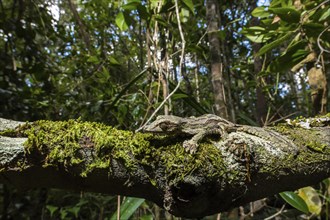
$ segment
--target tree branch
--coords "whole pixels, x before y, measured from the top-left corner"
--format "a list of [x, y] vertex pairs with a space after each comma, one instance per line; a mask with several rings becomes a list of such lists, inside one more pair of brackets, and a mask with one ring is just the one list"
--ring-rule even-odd
[[176, 216], [189, 217], [200, 217], [218, 212], [287, 190], [292, 190], [305, 186], [315, 184], [330, 176], [330, 118], [329, 114], [321, 120], [317, 118], [306, 120], [294, 121], [271, 128], [259, 128], [248, 126], [242, 126], [225, 137], [205, 137], [195, 154], [187, 154], [181, 144], [189, 137], [177, 135], [160, 135], [136, 133], [118, 130], [102, 124], [72, 120], [63, 122], [41, 121], [30, 123], [21, 123], [0, 119], [0, 130], [5, 130], [0, 137], [0, 182], [11, 184], [22, 189], [40, 187], [57, 188], [99, 192], [145, 198], [156, 203]]

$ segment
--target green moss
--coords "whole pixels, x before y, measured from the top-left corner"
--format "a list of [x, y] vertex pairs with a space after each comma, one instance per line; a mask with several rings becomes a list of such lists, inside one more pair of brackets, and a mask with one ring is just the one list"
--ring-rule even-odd
[[325, 114], [327, 115], [320, 115], [316, 116], [313, 118], [307, 118], [300, 116], [295, 119], [290, 121], [290, 126], [295, 127], [301, 127], [301, 123], [307, 123], [312, 127], [322, 127], [326, 125], [326, 124], [330, 122], [327, 120], [317, 120], [319, 119], [326, 118], [330, 118], [330, 113]]
[[[106, 168], [105, 164], [109, 166], [111, 158], [125, 158], [126, 166], [132, 169], [133, 165], [132, 160], [128, 160], [127, 154], [120, 153], [114, 154], [110, 154], [114, 151], [123, 152], [119, 150], [127, 146], [128, 146], [133, 136], [132, 132], [118, 130], [100, 123], [92, 122], [83, 122], [79, 120], [59, 121], [55, 122], [42, 120], [20, 126], [16, 132], [20, 136], [25, 136], [29, 139], [25, 143], [25, 152], [31, 161], [43, 161], [43, 166], [59, 166], [66, 168], [77, 165], [81, 165], [82, 170], [80, 174], [84, 175], [96, 168]], [[96, 160], [85, 161], [92, 156]]]
[[322, 153], [325, 152], [325, 151], [327, 147], [327, 145], [326, 144], [322, 144], [316, 141], [309, 141], [311, 142], [307, 142], [306, 146], [310, 149], [315, 151], [318, 152]]
[[220, 168], [223, 167], [220, 152], [213, 146], [209, 144], [200, 144], [199, 149], [195, 154], [186, 153], [182, 146], [182, 142], [179, 142], [174, 145], [168, 146], [161, 146], [157, 151], [153, 152], [152, 157], [156, 159], [165, 169], [165, 174], [171, 179], [175, 182], [183, 179], [187, 175], [191, 174], [194, 172], [201, 172], [209, 176], [215, 176], [220, 174], [219, 171], [224, 170]]
[[1, 131], [0, 132], [1, 137], [2, 136], [13, 137], [17, 137], [18, 135], [17, 136], [17, 131], [13, 129], [9, 129]]
[[[303, 149], [305, 147], [314, 151], [322, 153], [323, 152], [330, 152], [330, 150], [327, 146], [327, 145], [321, 142], [320, 141], [320, 132], [312, 128], [310, 129], [303, 128], [299, 126], [295, 127], [294, 120], [293, 123], [289, 125], [287, 124], [280, 124], [272, 128], [273, 129], [278, 132], [282, 134], [287, 136], [289, 139], [293, 140], [296, 145]], [[320, 125], [318, 126], [322, 126], [324, 125]]]
[[[137, 133], [130, 147], [131, 151], [142, 166], [149, 167], [150, 169], [154, 169], [160, 166], [164, 167], [166, 176], [174, 182], [180, 181], [186, 176], [195, 172], [201, 172], [209, 176], [223, 175], [222, 170], [224, 169], [219, 150], [217, 149], [211, 144], [204, 143], [200, 144], [198, 151], [194, 154], [190, 154], [185, 151], [182, 145], [182, 138], [178, 137], [170, 137], [162, 135], [158, 136], [156, 135]], [[156, 180], [151, 177], [150, 181], [155, 184]]]

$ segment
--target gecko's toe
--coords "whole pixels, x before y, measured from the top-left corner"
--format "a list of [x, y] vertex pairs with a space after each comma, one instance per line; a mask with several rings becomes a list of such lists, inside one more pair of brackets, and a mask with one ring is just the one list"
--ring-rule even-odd
[[198, 144], [190, 140], [186, 140], [185, 142], [184, 140], [183, 146], [186, 152], [191, 153], [189, 154], [193, 154], [196, 153], [198, 146]]

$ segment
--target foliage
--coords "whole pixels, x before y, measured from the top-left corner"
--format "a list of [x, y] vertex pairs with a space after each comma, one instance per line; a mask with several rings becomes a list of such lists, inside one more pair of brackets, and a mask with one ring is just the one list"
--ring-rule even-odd
[[[129, 219], [133, 214], [141, 205], [144, 201], [144, 199], [128, 197], [123, 201], [123, 203], [120, 210], [120, 218], [125, 219]], [[117, 218], [117, 212], [115, 212], [111, 217], [110, 219], [112, 220], [116, 220]]]
[[[328, 76], [329, 81], [329, 64], [324, 61], [329, 59], [329, 50], [330, 42], [329, 27], [325, 21], [330, 15], [329, 13], [330, 7], [327, 1], [292, 1], [272, 0], [269, 6], [261, 6], [254, 9], [251, 14], [256, 17], [260, 18], [260, 25], [257, 26], [245, 27], [243, 32], [252, 42], [264, 44], [255, 56], [262, 56], [264, 60], [263, 69], [258, 75], [267, 79], [268, 84], [265, 88], [272, 101], [278, 98], [287, 97], [291, 97], [290, 102], [291, 108], [306, 114], [311, 114], [311, 107], [308, 98], [308, 94], [312, 92], [312, 85], [305, 85], [307, 77], [307, 71], [314, 66], [328, 72], [323, 74]], [[273, 76], [277, 74], [276, 80], [270, 80], [268, 76]], [[311, 86], [311, 90], [307, 90], [308, 86]], [[291, 96], [295, 93], [296, 97]]]

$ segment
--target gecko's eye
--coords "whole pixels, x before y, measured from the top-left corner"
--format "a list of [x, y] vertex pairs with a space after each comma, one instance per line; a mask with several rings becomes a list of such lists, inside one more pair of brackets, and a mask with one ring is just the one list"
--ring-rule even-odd
[[178, 125], [176, 124], [164, 122], [159, 125], [159, 126], [163, 131], [167, 131], [170, 132], [174, 131], [178, 129]]

